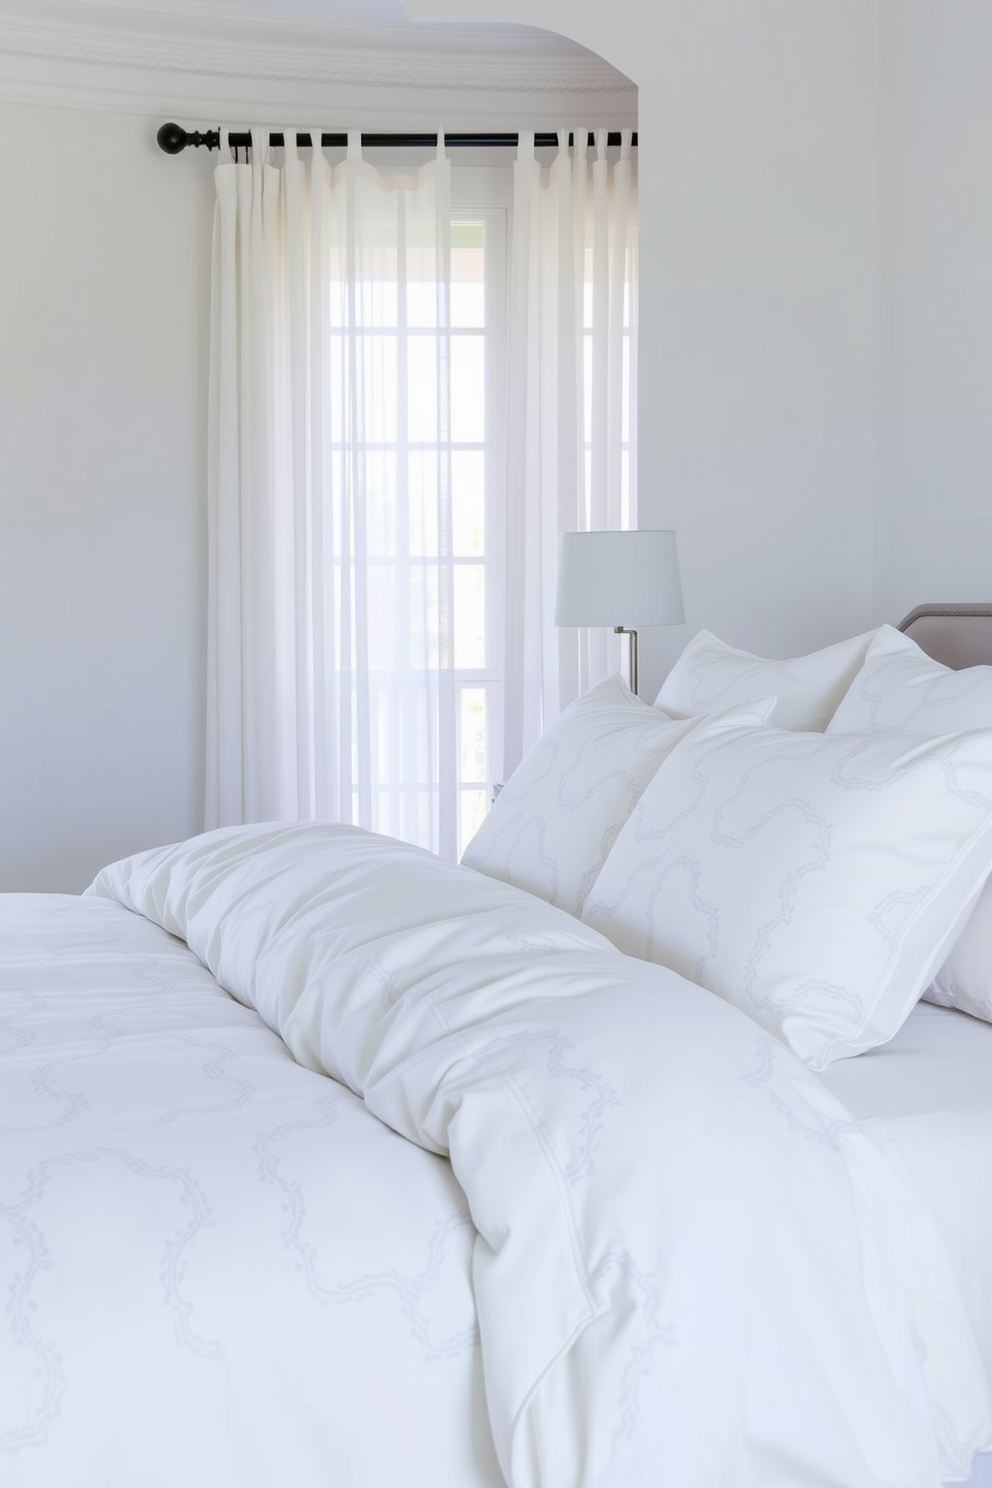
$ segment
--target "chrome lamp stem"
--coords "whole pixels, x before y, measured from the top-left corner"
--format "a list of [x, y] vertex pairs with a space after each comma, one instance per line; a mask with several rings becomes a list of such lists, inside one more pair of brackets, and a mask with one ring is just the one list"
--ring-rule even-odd
[[627, 634], [629, 638], [629, 683], [631, 692], [637, 697], [638, 691], [638, 641], [636, 629], [616, 625], [613, 630], [618, 634]]

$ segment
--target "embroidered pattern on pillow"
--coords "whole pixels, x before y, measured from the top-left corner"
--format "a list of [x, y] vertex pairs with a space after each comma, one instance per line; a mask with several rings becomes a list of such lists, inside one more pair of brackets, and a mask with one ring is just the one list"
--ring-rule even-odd
[[[675, 720], [637, 699], [618, 675], [597, 685], [565, 709], [511, 775], [460, 860], [465, 865], [526, 890], [577, 916], [618, 834], [647, 785], [671, 749], [699, 720]], [[767, 699], [746, 714], [755, 722], [768, 715], [772, 700]]]
[[773, 695], [778, 699], [770, 721], [779, 728], [822, 732], [861, 664], [876, 632], [872, 631], [803, 656], [786, 660], [770, 660], [729, 646], [705, 629], [689, 643], [666, 678], [654, 704], [677, 717], [706, 714]]
[[746, 727], [728, 718], [707, 720], [675, 746], [645, 791], [607, 859], [582, 916], [626, 952], [668, 965], [742, 1008], [815, 1069], [885, 1042], [895, 1034], [952, 945], [987, 877], [992, 859], [992, 732], [935, 739], [834, 737]]
[[[932, 737], [974, 729], [992, 729], [992, 666], [978, 666], [954, 670], [930, 658], [911, 638], [886, 626], [869, 648], [865, 661], [827, 728], [828, 734], [899, 734]], [[992, 1021], [992, 882], [987, 884], [946, 960], [923, 995], [926, 1000]]]

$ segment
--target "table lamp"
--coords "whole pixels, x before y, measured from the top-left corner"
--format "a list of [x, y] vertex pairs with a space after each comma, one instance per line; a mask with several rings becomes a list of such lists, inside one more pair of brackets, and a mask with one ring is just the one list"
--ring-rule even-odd
[[634, 530], [561, 533], [559, 542], [555, 622], [557, 626], [612, 627], [616, 633], [630, 635], [630, 688], [636, 696], [638, 688], [637, 628], [683, 623], [684, 615], [675, 532], [668, 530]]

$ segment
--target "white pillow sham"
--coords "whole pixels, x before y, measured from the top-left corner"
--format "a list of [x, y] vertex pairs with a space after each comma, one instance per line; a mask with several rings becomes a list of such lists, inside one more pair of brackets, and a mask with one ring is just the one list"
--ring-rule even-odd
[[[462, 864], [521, 888], [577, 916], [616, 837], [644, 789], [670, 750], [699, 720], [675, 720], [635, 698], [618, 674], [603, 681], [566, 708], [527, 755], [501, 790], [481, 826], [464, 851]], [[766, 698], [758, 708], [736, 714], [760, 722], [769, 712], [773, 701]]]
[[768, 660], [731, 647], [704, 629], [690, 641], [665, 680], [654, 704], [674, 716], [712, 713], [718, 709], [748, 704], [773, 695], [778, 699], [770, 722], [783, 729], [822, 731], [864, 660], [875, 630], [809, 654], [787, 660]]
[[[973, 729], [992, 729], [992, 665], [953, 670], [933, 660], [910, 638], [886, 626], [871, 645], [863, 665], [828, 726], [828, 734], [899, 734], [932, 737]], [[972, 913], [929, 988], [924, 993], [924, 999], [992, 1021], [992, 881], [986, 885]]]
[[968, 733], [934, 740], [834, 737], [744, 726], [727, 716], [707, 720], [680, 741], [662, 764], [615, 842], [582, 917], [626, 952], [668, 965], [735, 1004], [784, 1040], [814, 1070], [885, 1042], [896, 1033], [964, 923], [989, 872], [992, 855], [992, 734]]
[[992, 729], [992, 666], [977, 666], [956, 670], [945, 666], [928, 656], [911, 638], [888, 626], [883, 626], [869, 646], [864, 660], [825, 730], [831, 734], [900, 734], [906, 736], [934, 737], [974, 729]]

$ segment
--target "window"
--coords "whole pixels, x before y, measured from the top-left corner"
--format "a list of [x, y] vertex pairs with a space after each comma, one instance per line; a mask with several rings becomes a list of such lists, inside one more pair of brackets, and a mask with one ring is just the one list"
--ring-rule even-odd
[[[366, 407], [362, 442], [369, 608], [379, 621], [369, 629], [370, 735], [367, 746], [375, 757], [370, 824], [375, 830], [412, 840], [427, 840], [438, 756], [417, 748], [418, 779], [411, 779], [409, 737], [423, 734], [423, 674], [437, 669], [443, 644], [439, 586], [450, 571], [452, 622], [451, 648], [458, 855], [480, 825], [492, 792], [494, 747], [501, 715], [499, 595], [502, 589], [497, 518], [501, 463], [495, 431], [501, 429], [505, 339], [508, 168], [456, 171], [451, 236], [450, 363], [450, 424], [446, 441], [438, 420], [438, 307], [433, 255], [408, 265], [404, 277], [391, 247], [373, 256], [360, 291], [360, 345], [349, 353], [348, 325], [356, 319], [340, 262], [332, 259], [330, 352], [332, 382], [359, 385]], [[330, 426], [334, 462], [356, 455], [345, 403], [336, 407]], [[360, 735], [355, 734], [352, 765], [352, 820], [362, 821]], [[444, 524], [439, 506], [450, 495], [450, 564], [441, 563]], [[429, 617], [425, 635], [420, 633], [415, 617], [419, 610]], [[408, 609], [402, 598], [411, 590], [419, 597]], [[336, 553], [350, 549], [339, 539]], [[345, 581], [337, 559], [338, 583]]]

